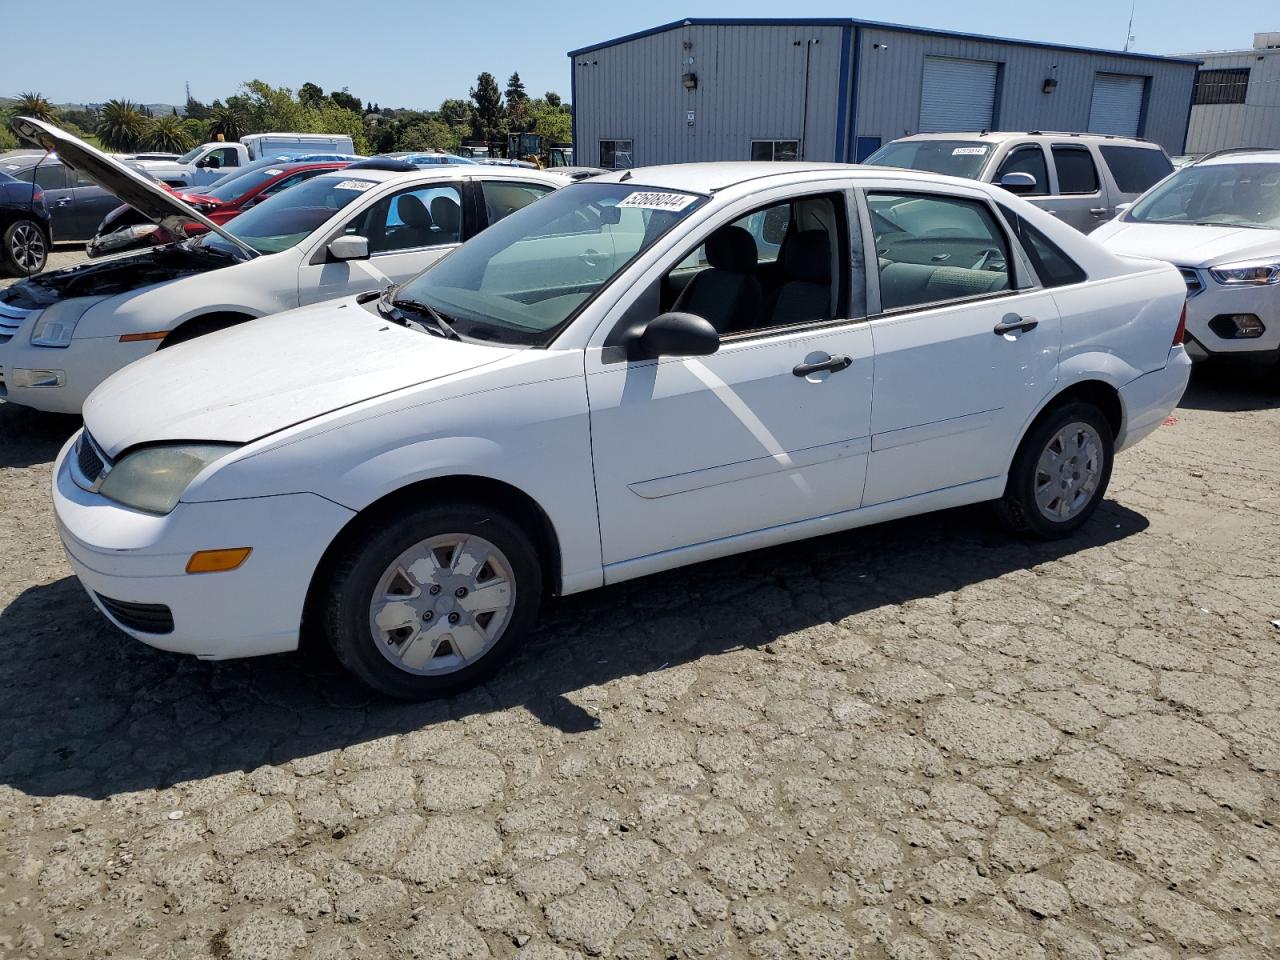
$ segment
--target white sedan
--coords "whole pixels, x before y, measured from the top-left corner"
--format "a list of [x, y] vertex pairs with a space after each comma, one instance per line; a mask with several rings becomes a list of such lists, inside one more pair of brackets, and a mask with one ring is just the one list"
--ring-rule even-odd
[[1177, 265], [1188, 287], [1187, 348], [1193, 358], [1230, 357], [1276, 364], [1280, 359], [1280, 150], [1227, 150], [1185, 166], [1147, 192], [1118, 217], [1099, 228], [1093, 237], [1116, 253], [1158, 258]]
[[88, 394], [112, 373], [139, 358], [196, 337], [269, 314], [403, 281], [508, 213], [571, 181], [555, 173], [467, 166], [420, 169], [397, 160], [369, 160], [312, 179], [262, 201], [221, 228], [153, 182], [79, 140], [41, 121], [19, 118], [13, 125], [31, 139], [57, 149], [63, 163], [83, 172], [175, 236], [185, 236], [185, 224], [196, 223], [211, 231], [198, 238], [36, 276], [0, 291], [0, 399], [46, 411], [79, 413]]
[[1191, 366], [1181, 344], [1185, 285], [1169, 264], [1121, 258], [1022, 200], [990, 185], [911, 172], [833, 165], [720, 163], [620, 171], [567, 187], [512, 215], [383, 298], [352, 298], [295, 310], [166, 351], [120, 372], [88, 398], [84, 428], [60, 453], [52, 489], [61, 534], [75, 571], [100, 609], [130, 635], [155, 646], [214, 659], [294, 650], [303, 624], [322, 633], [356, 677], [393, 696], [446, 694], [481, 679], [521, 643], [545, 593], [568, 594], [707, 559], [935, 509], [993, 500], [1014, 530], [1040, 537], [1065, 537], [1087, 521], [1105, 494], [1115, 453], [1151, 433], [1179, 401]]

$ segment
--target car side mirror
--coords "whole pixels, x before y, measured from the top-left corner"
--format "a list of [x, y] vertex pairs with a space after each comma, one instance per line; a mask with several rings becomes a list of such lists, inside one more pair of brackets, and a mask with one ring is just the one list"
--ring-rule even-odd
[[364, 259], [369, 258], [369, 248], [367, 238], [359, 235], [340, 236], [329, 243], [327, 249], [329, 255], [335, 260], [342, 261]]
[[1025, 172], [1011, 172], [1003, 175], [998, 185], [1010, 192], [1018, 194], [1033, 192], [1037, 186], [1037, 180], [1033, 175]]
[[629, 344], [628, 359], [655, 359], [662, 356], [702, 356], [714, 354], [720, 346], [720, 336], [710, 322], [695, 314], [680, 312], [669, 312], [658, 315], [633, 336]]

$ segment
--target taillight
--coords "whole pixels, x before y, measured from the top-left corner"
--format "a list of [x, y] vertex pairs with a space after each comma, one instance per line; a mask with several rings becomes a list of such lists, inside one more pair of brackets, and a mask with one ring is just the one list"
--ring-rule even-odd
[[44, 191], [38, 186], [34, 188], [32, 195], [32, 203], [36, 203], [42, 201], [44, 196]]
[[1187, 304], [1185, 300], [1173, 339], [1172, 343], [1173, 347], [1184, 343], [1186, 327]]

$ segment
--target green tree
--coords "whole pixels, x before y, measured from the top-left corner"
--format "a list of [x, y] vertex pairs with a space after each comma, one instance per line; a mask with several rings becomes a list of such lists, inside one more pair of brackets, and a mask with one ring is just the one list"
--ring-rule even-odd
[[326, 98], [323, 89], [318, 85], [310, 82], [306, 82], [298, 89], [298, 99], [305, 106], [318, 109]]
[[137, 148], [146, 130], [147, 119], [137, 105], [128, 100], [112, 99], [103, 105], [99, 113], [99, 118], [95, 132], [99, 141], [107, 150], [115, 152], [129, 152]]
[[242, 110], [230, 105], [226, 106], [216, 104], [212, 107], [208, 118], [207, 135], [209, 140], [215, 140], [220, 134], [227, 142], [236, 141], [247, 132], [248, 119]]
[[346, 109], [358, 114], [362, 114], [363, 106], [362, 101], [357, 97], [351, 94], [345, 88], [340, 91], [334, 91], [329, 94], [330, 100], [339, 107]]
[[474, 104], [474, 114], [472, 120], [472, 131], [476, 138], [487, 141], [496, 139], [501, 130], [503, 118], [502, 96], [495, 79], [491, 73], [484, 71], [477, 76], [477, 85], [470, 90], [470, 96]]
[[572, 115], [562, 108], [553, 107], [545, 100], [535, 100], [530, 103], [530, 118], [529, 129], [541, 135], [548, 141], [554, 143], [569, 142], [572, 138]]
[[465, 130], [470, 128], [474, 114], [474, 106], [467, 100], [454, 98], [442, 101], [439, 108], [438, 113], [442, 121]]
[[395, 148], [402, 150], [420, 150], [437, 149], [452, 153], [456, 152], [461, 142], [462, 131], [438, 119], [430, 119], [409, 125], [402, 131]]
[[184, 109], [184, 115], [187, 119], [198, 120], [206, 120], [210, 112], [210, 108], [200, 101], [194, 98], [189, 96], [186, 101]]
[[182, 154], [195, 145], [194, 139], [189, 132], [182, 119], [175, 114], [154, 118], [147, 125], [142, 135], [139, 145], [144, 149]]
[[22, 92], [11, 107], [14, 115], [28, 117], [52, 123], [57, 120], [57, 111], [49, 101], [41, 94], [37, 92]]
[[562, 103], [562, 99], [559, 94], [552, 91], [549, 91], [545, 93], [543, 98], [548, 106], [557, 109], [561, 107]]

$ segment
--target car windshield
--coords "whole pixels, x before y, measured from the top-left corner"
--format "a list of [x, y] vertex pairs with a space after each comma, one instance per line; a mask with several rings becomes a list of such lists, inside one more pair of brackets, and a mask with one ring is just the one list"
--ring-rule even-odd
[[225, 202], [236, 199], [281, 173], [281, 169], [277, 167], [269, 167], [244, 173], [206, 189], [193, 188], [193, 191]]
[[896, 141], [886, 145], [864, 160], [866, 164], [918, 170], [971, 179], [977, 179], [991, 152], [991, 145], [975, 141], [955, 140]]
[[1124, 220], [1143, 223], [1239, 226], [1257, 228], [1280, 228], [1280, 163], [1210, 163], [1183, 167], [1136, 202], [1125, 214]]
[[186, 164], [192, 162], [201, 152], [203, 148], [202, 146], [198, 146], [182, 155], [174, 162], [182, 164]]
[[561, 189], [517, 211], [469, 241], [439, 263], [406, 282], [393, 295], [396, 302], [424, 304], [445, 317], [465, 336], [514, 344], [545, 346], [591, 297], [621, 272], [636, 256], [704, 202], [698, 195], [625, 183], [580, 183]]
[[[257, 205], [227, 223], [225, 229], [260, 253], [274, 253], [293, 247], [367, 190], [377, 185], [377, 181], [352, 177], [320, 176], [281, 192]], [[217, 234], [208, 233], [198, 241], [201, 246], [230, 254], [238, 253], [232, 244]]]

